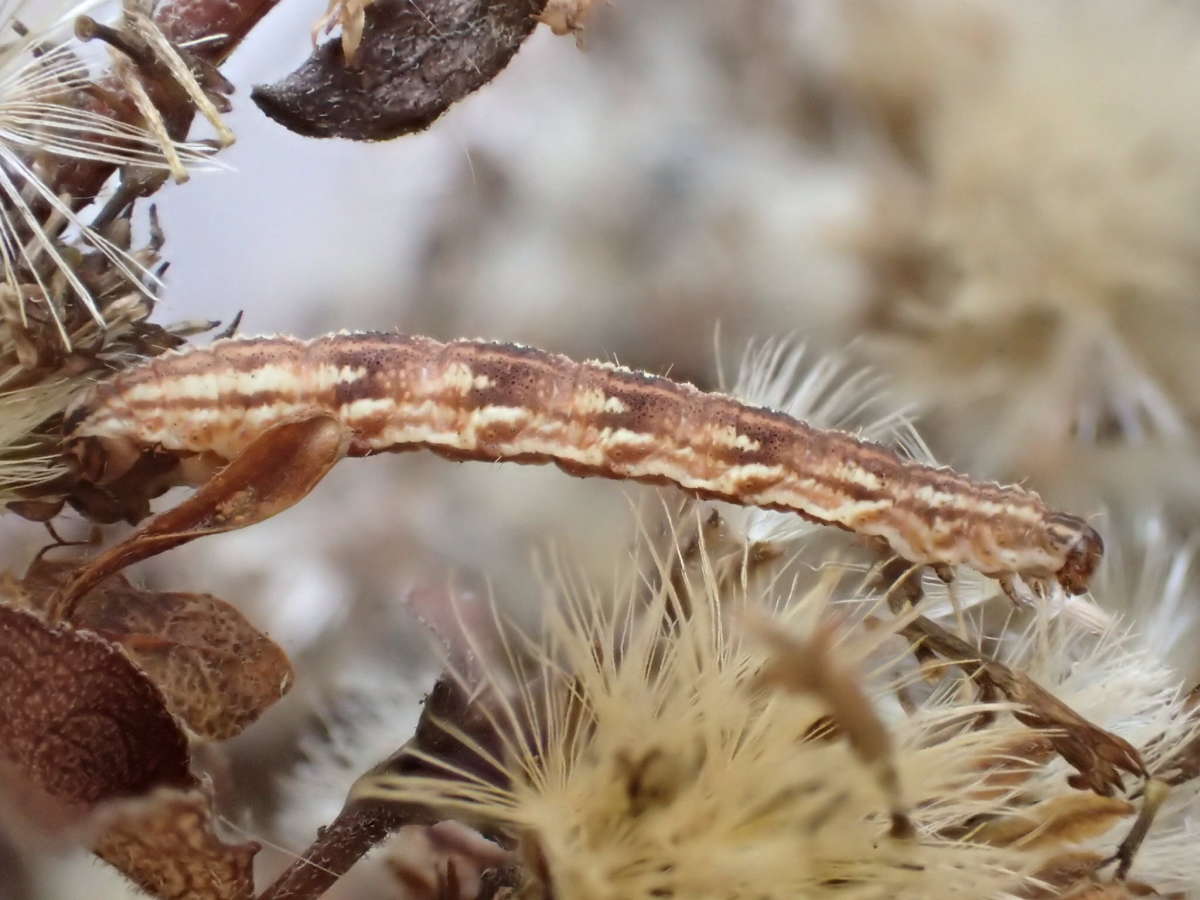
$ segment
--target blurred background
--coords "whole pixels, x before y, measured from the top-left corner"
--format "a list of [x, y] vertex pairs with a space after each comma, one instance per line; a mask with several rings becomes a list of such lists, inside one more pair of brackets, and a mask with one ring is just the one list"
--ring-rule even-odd
[[[611, 359], [715, 389], [751, 339], [787, 338], [807, 346], [807, 361], [830, 354], [878, 373], [892, 408], [909, 408], [936, 458], [976, 475], [1024, 482], [1061, 507], [1092, 517], [1111, 547], [1102, 598], [1156, 638], [1194, 681], [1192, 538], [1200, 505], [1196, 370], [1200, 348], [1200, 11], [1179, 2], [940, 0], [597, 0], [581, 43], [539, 27], [505, 72], [422, 134], [375, 146], [299, 138], [268, 120], [247, 100], [251, 85], [278, 79], [305, 59], [321, 0], [285, 0], [223, 68], [237, 87], [228, 173], [201, 175], [160, 195], [170, 269], [160, 320], [243, 317], [242, 333], [378, 329], [523, 342], [581, 358]], [[435, 609], [450, 592], [494, 596], [513, 609], [543, 597], [532, 554], [551, 545], [601, 580], [631, 544], [630, 509], [647, 492], [630, 486], [570, 479], [556, 470], [465, 464], [411, 454], [344, 463], [298, 508], [249, 530], [197, 542], [142, 570], [138, 577], [159, 589], [207, 590], [235, 603], [293, 656], [298, 680], [290, 695], [226, 749], [233, 822], [296, 853], [337, 810], [354, 776], [404, 741], [433, 668], [427, 638], [410, 611]], [[42, 897], [68, 897], [84, 871], [93, 897], [128, 895], [115, 876], [83, 857], [41, 872]], [[331, 897], [404, 897], [379, 864], [364, 866]], [[14, 549], [40, 545], [38, 529], [11, 525]], [[286, 865], [287, 853], [265, 850], [264, 873]]]

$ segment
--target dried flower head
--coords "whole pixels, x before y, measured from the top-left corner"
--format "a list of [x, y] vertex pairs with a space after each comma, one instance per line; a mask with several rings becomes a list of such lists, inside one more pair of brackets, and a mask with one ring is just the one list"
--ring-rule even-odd
[[[1059, 888], [1091, 876], [1124, 838], [1136, 810], [1131, 781], [1127, 797], [1104, 797], [1068, 786], [1071, 767], [1056, 755], [1054, 740], [1012, 716], [1021, 704], [993, 702], [953, 671], [953, 660], [920, 669], [896, 631], [912, 614], [888, 621], [855, 589], [827, 571], [802, 590], [794, 580], [765, 646], [741, 627], [753, 610], [776, 603], [719, 582], [706, 562], [684, 600], [671, 559], [657, 558], [648, 572], [633, 572], [614, 597], [560, 580], [561, 605], [552, 609], [541, 637], [511, 635], [475, 690], [504, 750], [496, 753], [449, 722], [443, 727], [479, 760], [475, 764], [424, 753], [422, 763], [444, 777], [368, 776], [356, 790], [357, 796], [419, 803], [500, 833], [518, 845], [526, 870], [522, 896], [559, 898], [875, 896], [901, 897], [1010, 896], [1063, 877], [1064, 854], [1089, 853], [1092, 865]], [[1040, 681], [1041, 689], [1139, 745], [1153, 744], [1151, 765], [1196, 730], [1185, 713], [1175, 676], [1111, 630], [1098, 638], [1069, 617], [1045, 615], [999, 651], [1009, 666]], [[1154, 828], [1134, 866], [1134, 875], [1164, 888], [1200, 883], [1200, 871], [1181, 854], [1161, 869], [1142, 862], [1178, 852], [1177, 824]], [[1171, 800], [1166, 823], [1193, 799], [1191, 790]], [[844, 627], [830, 632], [827, 618], [837, 610]], [[973, 626], [977, 643], [997, 646]]]
[[83, 305], [99, 324], [106, 324], [93, 289], [77, 271], [80, 250], [95, 250], [137, 290], [148, 290], [150, 271], [101, 229], [94, 228], [77, 213], [78, 198], [60, 196], [53, 187], [60, 169], [85, 161], [168, 170], [168, 154], [175, 154], [189, 165], [204, 165], [212, 149], [199, 144], [167, 144], [150, 130], [104, 114], [95, 98], [115, 89], [98, 83], [78, 43], [61, 35], [81, 13], [98, 5], [97, 1], [65, 8], [34, 31], [19, 21], [25, 4], [17, 1], [0, 10], [0, 31], [22, 35], [0, 48], [0, 211], [0, 257], [6, 286], [15, 291], [23, 322], [28, 320], [27, 305], [38, 305], [53, 321], [66, 348], [72, 345], [62, 307], [67, 297]]
[[[52, 516], [64, 493], [55, 483], [65, 474], [55, 437], [56, 420], [72, 396], [99, 374], [175, 346], [190, 332], [212, 326], [207, 322], [169, 330], [147, 323], [159, 286], [161, 231], [151, 208], [148, 239], [142, 247], [135, 245], [133, 215], [135, 199], [160, 184], [175, 159], [193, 166], [208, 166], [212, 148], [167, 140], [159, 133], [128, 121], [128, 101], [114, 82], [99, 73], [93, 53], [65, 32], [80, 13], [95, 11], [99, 3], [30, 5], [19, 1], [0, 4], [0, 31], [13, 37], [0, 47], [0, 407], [0, 503], [19, 503], [21, 512], [36, 519]], [[119, 167], [122, 183], [108, 196], [75, 196], [66, 188], [79, 168], [91, 165]], [[85, 209], [99, 201], [95, 216], [85, 217]]]
[[[1199, 321], [1192, 295], [1197, 276], [1200, 131], [1189, 111], [1196, 103], [1200, 20], [1194, 8], [1167, 2], [1121, 2], [1016, 4], [924, 0], [912, 3], [854, 3], [848, 65], [892, 152], [877, 170], [878, 202], [863, 239], [864, 254], [877, 278], [877, 299], [870, 316], [878, 359], [902, 376], [913, 396], [929, 407], [928, 436], [948, 457], [997, 475], [1032, 476], [1041, 486], [1071, 481], [1082, 453], [1096, 456], [1117, 446], [1177, 443], [1190, 433], [1200, 411], [1191, 386]], [[1103, 477], [1110, 490], [1127, 493], [1124, 459]]]

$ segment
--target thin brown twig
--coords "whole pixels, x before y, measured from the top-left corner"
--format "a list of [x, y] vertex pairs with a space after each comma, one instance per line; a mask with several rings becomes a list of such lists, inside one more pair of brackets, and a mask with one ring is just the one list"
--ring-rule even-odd
[[[365, 854], [400, 828], [407, 825], [431, 825], [444, 818], [437, 810], [413, 804], [352, 797], [332, 823], [320, 829], [310, 847], [259, 896], [258, 900], [313, 900], [323, 894]], [[417, 748], [430, 756], [458, 761], [466, 768], [479, 768], [473, 754], [447, 732], [443, 723], [452, 722], [487, 747], [496, 742], [487, 717], [479, 715], [472, 699], [452, 677], [443, 677], [434, 686], [426, 700], [413, 737], [408, 744], [367, 774], [448, 776], [407, 751]], [[493, 771], [490, 777], [503, 777]]]

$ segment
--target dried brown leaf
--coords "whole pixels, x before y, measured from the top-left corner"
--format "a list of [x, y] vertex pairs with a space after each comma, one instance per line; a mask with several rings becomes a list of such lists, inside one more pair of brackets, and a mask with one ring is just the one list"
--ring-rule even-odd
[[386, 140], [427, 128], [451, 105], [490, 81], [505, 67], [538, 22], [547, 0], [377, 0], [365, 9], [365, 25], [352, 66], [347, 64], [339, 41], [323, 43], [299, 69], [277, 83], [255, 87], [251, 97], [266, 114], [294, 132], [310, 137], [337, 137], [368, 141]]
[[144, 798], [123, 802], [103, 812], [100, 834], [93, 844], [93, 851], [144, 890], [162, 900], [249, 900], [253, 895], [253, 858], [260, 848], [257, 843], [227, 844], [215, 834], [212, 824], [213, 816], [210, 798], [201, 790], [186, 791], [162, 789]]
[[48, 606], [53, 621], [71, 620], [79, 600], [100, 582], [132, 564], [206, 535], [231, 531], [262, 521], [292, 506], [308, 494], [347, 450], [348, 434], [336, 419], [324, 415], [273, 426], [253, 441], [245, 450], [179, 505], [156, 516], [124, 540], [90, 561]]
[[1000, 662], [923, 616], [919, 616], [901, 630], [911, 640], [920, 642], [977, 679], [983, 688], [992, 687], [1008, 700], [1022, 706], [1012, 714], [1024, 725], [1043, 731], [1056, 750], [1078, 772], [1068, 780], [1073, 787], [1091, 790], [1102, 796], [1110, 796], [1122, 787], [1121, 771], [1144, 778], [1148, 775], [1138, 751], [1124, 739], [1089, 722], [1025, 675]]
[[1013, 713], [1018, 720], [1033, 728], [1044, 729], [1060, 755], [1079, 772], [1068, 781], [1073, 787], [1090, 789], [1103, 796], [1108, 796], [1122, 788], [1122, 771], [1142, 777], [1147, 774], [1138, 751], [1124, 739], [1087, 721], [1023, 673], [1016, 672], [999, 663], [989, 662], [982, 673], [1011, 701], [1022, 704], [1025, 708]]
[[1117, 821], [1130, 815], [1135, 811], [1134, 805], [1124, 800], [1080, 792], [1055, 797], [1027, 810], [985, 824], [972, 835], [973, 840], [997, 846], [1019, 846], [1026, 849], [1049, 848], [1078, 843], [1103, 834], [1115, 826]]
[[[285, 653], [244, 618], [235, 607], [210, 594], [144, 591], [135, 588], [120, 574], [107, 580], [79, 600], [72, 619], [75, 627], [92, 631], [119, 645], [163, 691], [169, 707], [196, 735], [209, 740], [225, 740], [239, 733], [291, 688], [292, 668]], [[32, 608], [43, 610], [49, 598], [68, 580], [75, 568], [72, 564], [42, 561], [33, 566], [23, 581], [8, 580], [5, 592]]]
[[0, 605], [0, 754], [24, 777], [59, 801], [85, 809], [103, 800], [139, 795], [159, 785], [186, 787], [192, 785], [186, 736], [166, 708], [162, 693], [119, 649], [97, 636], [45, 624], [33, 613]]

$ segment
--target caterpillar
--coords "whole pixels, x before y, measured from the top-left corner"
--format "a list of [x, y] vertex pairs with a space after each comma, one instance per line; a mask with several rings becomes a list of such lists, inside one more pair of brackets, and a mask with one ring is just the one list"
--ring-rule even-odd
[[63, 425], [66, 449], [85, 479], [98, 485], [115, 482], [148, 454], [177, 462], [176, 480], [194, 483], [231, 460], [267, 427], [324, 413], [348, 429], [352, 457], [424, 448], [453, 459], [555, 464], [569, 474], [674, 485], [700, 497], [794, 513], [813, 521], [884, 540], [894, 553], [913, 564], [939, 568], [966, 565], [1009, 586], [1014, 575], [1036, 583], [1054, 579], [1070, 594], [1084, 593], [1104, 551], [1100, 535], [1081, 518], [1049, 509], [1037, 494], [1021, 487], [978, 481], [947, 468], [927, 466], [841, 431], [816, 428], [787, 415], [661, 377], [598, 361], [581, 362], [531, 347], [474, 340], [441, 341], [395, 333], [340, 333], [307, 340], [284, 336], [229, 338], [153, 358], [94, 386], [69, 410]]

